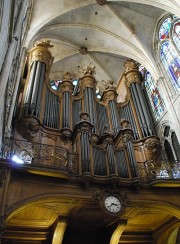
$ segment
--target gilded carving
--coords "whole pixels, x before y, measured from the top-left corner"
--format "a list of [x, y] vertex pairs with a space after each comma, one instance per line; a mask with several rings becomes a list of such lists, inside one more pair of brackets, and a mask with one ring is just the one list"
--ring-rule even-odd
[[112, 80], [108, 80], [106, 83], [105, 88], [105, 90], [110, 90], [108, 89], [115, 90], [114, 82]]
[[53, 58], [48, 48], [53, 47], [53, 45], [50, 45], [50, 40], [46, 40], [48, 41], [37, 42], [35, 46], [29, 53], [29, 58], [30, 68], [34, 61], [38, 61], [43, 62], [46, 64], [46, 71], [49, 72], [52, 65], [53, 59]]
[[85, 76], [81, 78], [80, 83], [80, 89], [83, 90], [87, 87], [94, 88], [95, 88], [95, 87], [97, 83], [97, 82], [94, 77], [90, 76]]
[[126, 61], [124, 65], [124, 72], [126, 83], [129, 88], [130, 84], [134, 82], [134, 83], [138, 82], [136, 83], [141, 83], [142, 79], [142, 76], [138, 69], [138, 65], [137, 64], [134, 60], [130, 59], [126, 60]]
[[135, 70], [132, 70], [128, 72], [125, 74], [126, 79], [126, 83], [129, 88], [131, 84], [132, 83], [140, 83], [141, 85], [142, 77], [140, 72]]
[[161, 155], [161, 145], [160, 141], [158, 137], [152, 136], [153, 137], [148, 137], [148, 138], [144, 140], [144, 149], [145, 155], [147, 160], [151, 160], [157, 158]]
[[114, 83], [112, 80], [108, 80], [110, 81], [107, 81], [105, 87], [105, 91], [103, 93], [102, 98], [103, 102], [104, 100], [108, 105], [109, 101], [117, 101], [117, 97], [118, 95], [115, 88]]
[[63, 81], [60, 85], [60, 90], [63, 92], [69, 92], [71, 95], [73, 92], [74, 87], [71, 81], [69, 80], [63, 80]]
[[70, 80], [70, 81], [77, 78], [75, 73], [74, 73], [67, 72], [63, 74], [63, 80]]
[[95, 70], [96, 66], [92, 65], [91, 64], [91, 63], [88, 65], [84, 68], [83, 68], [82, 72], [83, 76], [88, 75], [92, 75], [93, 77], [96, 73]]
[[17, 129], [20, 134], [23, 138], [28, 139], [28, 140], [33, 142], [37, 141], [39, 137], [40, 127], [40, 123], [38, 119], [34, 117], [28, 116], [27, 116], [20, 119], [17, 124]]
[[133, 59], [128, 59], [125, 61], [124, 68], [125, 73], [132, 70], [138, 70], [138, 66], [137, 65]]
[[50, 48], [54, 46], [49, 43], [52, 41], [48, 40], [44, 40], [46, 41], [37, 41], [35, 46], [41, 46], [45, 48]]

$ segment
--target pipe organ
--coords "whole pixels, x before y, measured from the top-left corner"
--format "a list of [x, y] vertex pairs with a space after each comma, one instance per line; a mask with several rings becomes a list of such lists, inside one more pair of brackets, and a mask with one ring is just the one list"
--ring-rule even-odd
[[[62, 170], [66, 170], [71, 178], [87, 177], [101, 181], [111, 179], [121, 180], [121, 182], [131, 180], [138, 180], [143, 177], [143, 171], [146, 167], [146, 162], [160, 157], [160, 141], [155, 135], [151, 116], [141, 86], [142, 78], [137, 66], [133, 60], [126, 60], [124, 71], [125, 83], [127, 90], [126, 101], [122, 103], [117, 103], [117, 93], [112, 81], [108, 81], [103, 92], [101, 99], [96, 98], [96, 90], [95, 67], [89, 65], [83, 70], [83, 74], [78, 83], [78, 89], [72, 84], [72, 77], [70, 73], [65, 74], [62, 81], [58, 85], [57, 90], [53, 90], [50, 85], [49, 78], [50, 69], [53, 61], [53, 58], [49, 50], [51, 46], [48, 41], [39, 43], [29, 52], [29, 72], [24, 91], [22, 103], [20, 107], [19, 117], [15, 125], [14, 136], [17, 140], [21, 140], [28, 143], [33, 146], [34, 144], [45, 145], [55, 148], [65, 148], [69, 154], [76, 155], [76, 160], [70, 162], [68, 156], [65, 161], [61, 159], [62, 153], [58, 159], [57, 154], [51, 152], [48, 156], [49, 164], [55, 165], [56, 159], [63, 162], [68, 161], [66, 165], [62, 165]], [[33, 149], [29, 153], [32, 159], [33, 165]], [[68, 166], [73, 163], [74, 170]]]

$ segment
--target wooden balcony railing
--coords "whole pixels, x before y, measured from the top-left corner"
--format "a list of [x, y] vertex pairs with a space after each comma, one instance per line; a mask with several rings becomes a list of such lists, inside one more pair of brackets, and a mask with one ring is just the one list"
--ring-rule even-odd
[[[70, 174], [74, 177], [79, 176], [79, 155], [71, 153], [65, 148], [54, 146], [44, 144], [32, 143], [26, 141], [9, 138], [5, 138], [2, 149], [0, 158], [12, 162], [12, 166], [16, 162], [24, 165], [28, 167], [35, 167], [42, 170], [47, 168], [62, 171]], [[139, 176], [137, 180], [142, 183], [147, 184], [160, 181], [171, 181], [180, 182], [180, 161], [169, 162], [171, 161], [160, 159], [162, 160], [154, 160], [138, 163], [137, 164]], [[120, 182], [127, 181], [125, 182], [130, 182], [134, 179], [127, 178], [123, 178], [115, 174], [116, 182], [118, 178]], [[100, 176], [102, 175], [91, 175], [92, 179], [96, 177], [96, 180], [101, 179], [107, 180], [109, 175]]]

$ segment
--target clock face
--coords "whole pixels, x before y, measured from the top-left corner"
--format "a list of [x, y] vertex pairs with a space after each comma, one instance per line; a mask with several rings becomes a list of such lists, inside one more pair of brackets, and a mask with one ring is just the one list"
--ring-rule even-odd
[[121, 205], [120, 201], [117, 197], [113, 196], [110, 196], [106, 197], [104, 201], [104, 205], [107, 210], [112, 213], [118, 213], [121, 209]]

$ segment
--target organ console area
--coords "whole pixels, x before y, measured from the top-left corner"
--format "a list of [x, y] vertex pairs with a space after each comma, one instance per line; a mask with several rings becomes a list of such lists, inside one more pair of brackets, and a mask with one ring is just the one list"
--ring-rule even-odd
[[19, 98], [16, 109], [16, 122], [14, 126], [14, 149], [25, 162], [37, 167], [58, 169], [54, 176], [76, 180], [89, 181], [94, 180], [102, 182], [106, 182], [113, 179], [117, 182], [124, 183], [131, 182], [148, 181], [154, 176], [148, 167], [153, 167], [153, 160], [161, 158], [161, 147], [159, 138], [156, 137], [150, 111], [146, 102], [145, 96], [141, 86], [142, 78], [137, 66], [133, 60], [127, 60], [124, 66], [124, 82], [127, 92], [124, 103], [118, 103], [117, 98], [118, 94], [112, 81], [107, 81], [104, 90], [100, 99], [96, 97], [96, 87], [97, 83], [95, 75], [95, 66], [89, 64], [83, 69], [82, 76], [74, 87], [73, 82], [73, 78], [70, 72], [65, 73], [62, 80], [57, 84], [56, 88], [52, 87], [49, 78], [53, 58], [50, 51], [51, 46], [49, 41], [38, 42], [35, 47], [30, 50], [28, 56], [28, 73], [25, 85], [23, 90], [19, 92]]

